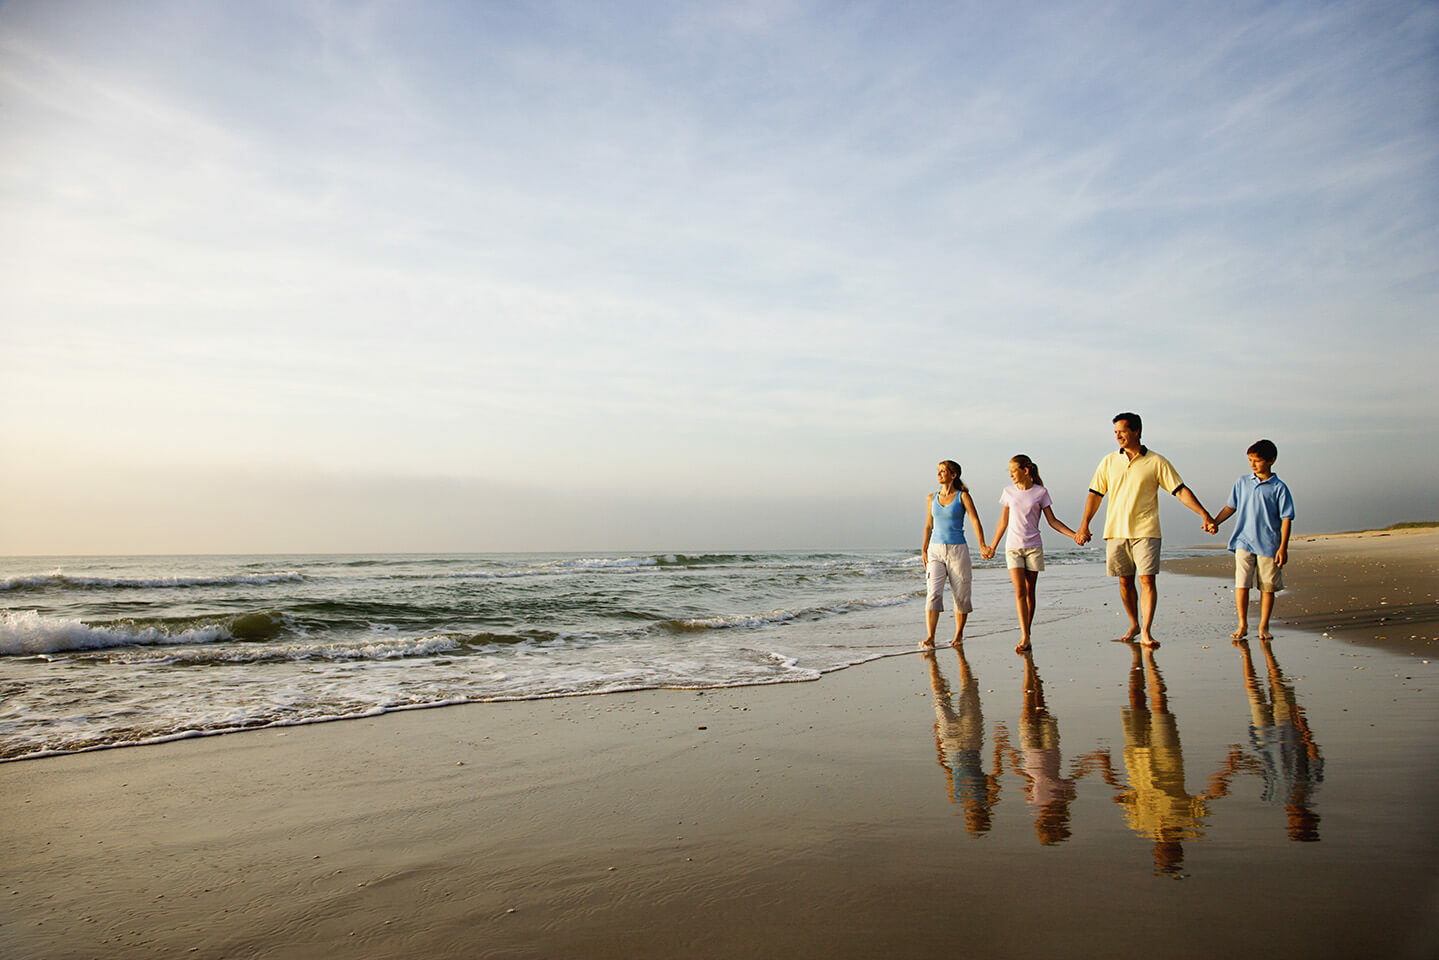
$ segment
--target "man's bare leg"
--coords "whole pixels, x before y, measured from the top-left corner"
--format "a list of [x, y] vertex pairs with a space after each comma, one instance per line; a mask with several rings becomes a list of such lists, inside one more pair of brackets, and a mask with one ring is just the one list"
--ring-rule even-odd
[[957, 648], [962, 645], [964, 628], [967, 617], [967, 613], [956, 606], [955, 616], [956, 628], [955, 636], [950, 645]]
[[927, 628], [927, 637], [920, 645], [921, 649], [934, 649], [935, 645], [935, 636], [940, 613], [942, 611], [926, 610]]
[[1244, 638], [1247, 634], [1247, 614], [1249, 602], [1249, 587], [1235, 587], [1235, 600], [1237, 615], [1237, 629], [1231, 635], [1232, 639], [1239, 640]]
[[1153, 637], [1151, 629], [1157, 605], [1157, 577], [1153, 575], [1141, 575], [1138, 577], [1140, 594], [1139, 603], [1142, 620], [1142, 627], [1140, 642], [1146, 648], [1156, 648], [1160, 643]]
[[1141, 633], [1138, 615], [1138, 596], [1135, 585], [1135, 579], [1134, 575], [1119, 577], [1119, 587], [1123, 606], [1130, 619], [1130, 628], [1126, 633], [1117, 639], [1125, 642], [1134, 640]]

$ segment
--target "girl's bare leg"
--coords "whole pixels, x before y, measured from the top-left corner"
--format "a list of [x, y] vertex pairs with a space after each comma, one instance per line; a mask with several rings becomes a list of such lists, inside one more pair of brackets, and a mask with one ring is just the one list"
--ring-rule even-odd
[[1022, 652], [1030, 648], [1030, 627], [1032, 622], [1031, 589], [1026, 576], [1027, 571], [1022, 568], [1010, 568], [1009, 571], [1015, 593], [1017, 615], [1021, 631], [1021, 638], [1015, 652]]
[[1024, 648], [1028, 650], [1032, 634], [1032, 626], [1037, 604], [1036, 593], [1038, 571], [1024, 570], [1026, 585], [1026, 616], [1024, 626]]

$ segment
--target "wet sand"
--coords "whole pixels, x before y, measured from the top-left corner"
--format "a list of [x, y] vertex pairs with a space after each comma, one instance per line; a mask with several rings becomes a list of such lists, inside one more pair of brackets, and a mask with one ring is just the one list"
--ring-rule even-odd
[[[1112, 641], [1123, 625], [1112, 583], [1087, 564], [1043, 575], [1032, 661], [1013, 654], [1012, 606], [992, 601], [976, 612], [964, 652], [910, 653], [923, 616], [917, 604], [893, 608], [894, 656], [806, 683], [715, 691], [675, 691], [454, 707], [0, 765], [6, 864], [0, 884], [0, 955], [9, 958], [756, 957], [1115, 956], [1426, 957], [1439, 953], [1439, 751], [1435, 751], [1439, 671], [1426, 654], [1360, 646], [1277, 621], [1275, 643], [1232, 645], [1233, 607], [1225, 584], [1201, 577], [1162, 577], [1157, 653]], [[1395, 607], [1418, 617], [1424, 608], [1386, 580], [1374, 594], [1364, 572], [1414, 565], [1379, 548], [1329, 537], [1295, 544], [1293, 604], [1307, 596], [1306, 618]], [[1320, 589], [1317, 570], [1342, 568], [1346, 591]], [[1429, 539], [1393, 538], [1432, 559]]]
[[[1276, 599], [1274, 622], [1405, 653], [1439, 654], [1439, 529], [1419, 528], [1294, 537], [1291, 542], [1291, 558], [1285, 569], [1286, 588]], [[1171, 572], [1219, 578], [1232, 585], [1234, 572], [1233, 554], [1223, 550], [1212, 557], [1168, 561], [1164, 566]], [[1250, 636], [1257, 636], [1258, 596], [1251, 590]]]

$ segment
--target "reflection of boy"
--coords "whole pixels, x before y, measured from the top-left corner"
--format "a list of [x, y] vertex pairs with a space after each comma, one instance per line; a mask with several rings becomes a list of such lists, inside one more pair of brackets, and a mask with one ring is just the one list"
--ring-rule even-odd
[[1235, 595], [1238, 623], [1232, 638], [1241, 640], [1247, 633], [1249, 589], [1256, 581], [1261, 591], [1259, 637], [1263, 640], [1271, 639], [1269, 624], [1276, 593], [1283, 589], [1282, 570], [1286, 560], [1292, 521], [1296, 514], [1288, 486], [1271, 471], [1277, 456], [1277, 447], [1270, 440], [1259, 440], [1247, 450], [1252, 473], [1237, 479], [1226, 505], [1214, 519], [1217, 525], [1237, 514], [1236, 528], [1228, 543], [1236, 558]]
[[1313, 797], [1323, 779], [1323, 760], [1292, 685], [1283, 674], [1269, 644], [1262, 645], [1269, 671], [1270, 695], [1267, 699], [1255, 673], [1248, 644], [1236, 644], [1241, 648], [1246, 688], [1251, 704], [1250, 744], [1260, 759], [1264, 783], [1263, 802], [1282, 803], [1287, 810], [1289, 837], [1296, 841], [1315, 841], [1319, 839], [1319, 814], [1313, 810]]

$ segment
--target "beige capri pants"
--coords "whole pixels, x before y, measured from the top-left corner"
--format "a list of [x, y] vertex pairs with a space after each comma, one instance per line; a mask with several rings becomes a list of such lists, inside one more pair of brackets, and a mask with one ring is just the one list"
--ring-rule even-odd
[[967, 614], [973, 610], [971, 599], [972, 563], [967, 543], [949, 544], [931, 542], [928, 549], [926, 568], [927, 596], [926, 611], [943, 611], [944, 586], [948, 582], [957, 609]]

